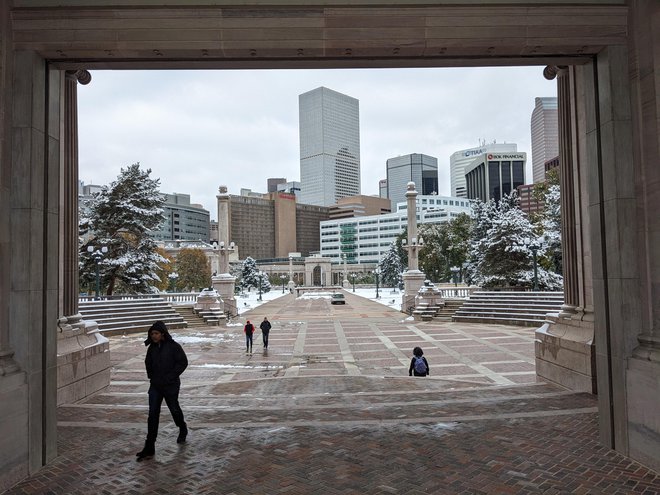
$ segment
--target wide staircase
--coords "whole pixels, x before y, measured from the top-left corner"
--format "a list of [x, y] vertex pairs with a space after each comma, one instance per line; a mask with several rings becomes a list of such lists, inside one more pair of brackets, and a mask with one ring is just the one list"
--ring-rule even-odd
[[464, 299], [445, 299], [444, 304], [436, 313], [433, 320], [448, 321], [452, 321], [452, 318], [457, 311], [462, 307], [466, 300]]
[[186, 322], [187, 328], [199, 328], [208, 326], [204, 318], [197, 313], [192, 305], [176, 305], [172, 307], [184, 320]]
[[563, 303], [563, 292], [487, 291], [479, 291], [473, 293], [455, 313], [451, 320], [457, 322], [470, 322], [493, 323], [527, 326], [539, 326], [546, 318], [546, 314], [559, 312]]
[[186, 328], [186, 323], [182, 316], [175, 311], [170, 303], [160, 298], [148, 298], [113, 300], [87, 301], [79, 302], [79, 310], [84, 320], [91, 320], [97, 322], [101, 333], [105, 335], [112, 335], [145, 332], [157, 320], [163, 321], [169, 329]]

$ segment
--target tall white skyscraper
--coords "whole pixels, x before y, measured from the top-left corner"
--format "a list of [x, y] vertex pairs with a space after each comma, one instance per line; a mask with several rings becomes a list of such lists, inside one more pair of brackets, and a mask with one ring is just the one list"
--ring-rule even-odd
[[300, 203], [323, 206], [333, 205], [341, 198], [360, 194], [360, 147], [359, 124], [359, 100], [324, 87], [320, 87], [299, 96], [300, 157], [301, 177], [301, 186]]
[[532, 178], [534, 183], [545, 181], [545, 162], [555, 157], [559, 154], [558, 143], [558, 105], [556, 97], [537, 97], [535, 100], [535, 107], [531, 116], [531, 142], [532, 164]]
[[488, 152], [498, 153], [513, 152], [517, 152], [517, 144], [513, 143], [490, 143], [479, 147], [462, 150], [454, 152], [450, 158], [450, 177], [451, 195], [455, 197], [467, 197], [467, 191], [465, 175], [466, 167], [472, 163], [479, 155]]

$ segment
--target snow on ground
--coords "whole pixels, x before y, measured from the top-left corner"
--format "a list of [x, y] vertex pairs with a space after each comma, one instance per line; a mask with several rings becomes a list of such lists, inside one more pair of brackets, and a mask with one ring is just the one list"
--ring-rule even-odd
[[[394, 290], [391, 288], [379, 288], [379, 297], [376, 298], [376, 288], [356, 288], [354, 292], [351, 287], [345, 291], [359, 296], [364, 297], [387, 306], [398, 311], [401, 309], [401, 299], [402, 293], [399, 289]], [[262, 301], [258, 301], [258, 291], [254, 291], [246, 292], [236, 296], [237, 306], [239, 315], [247, 311], [255, 308], [264, 303], [278, 298], [289, 293], [286, 290], [283, 294], [281, 289], [273, 288], [270, 292], [262, 293]], [[330, 299], [333, 292], [315, 292], [304, 293], [298, 298], [303, 299]], [[231, 325], [241, 325], [239, 324], [228, 324]]]

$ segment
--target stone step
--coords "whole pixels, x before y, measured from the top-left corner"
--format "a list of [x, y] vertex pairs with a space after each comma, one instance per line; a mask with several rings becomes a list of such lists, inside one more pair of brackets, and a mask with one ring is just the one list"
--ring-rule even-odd
[[451, 320], [455, 322], [474, 323], [499, 324], [506, 325], [511, 325], [535, 327], [540, 327], [544, 320], [537, 318], [525, 318], [513, 315], [505, 316], [507, 315], [497, 316], [458, 316], [454, 315]]
[[[424, 422], [455, 420], [493, 415], [500, 417], [533, 415], [542, 411], [562, 409], [567, 397], [571, 396], [571, 408], [593, 407], [593, 397], [588, 394], [576, 394], [545, 383], [510, 386], [486, 386], [423, 378], [424, 393], [414, 388], [402, 389], [401, 382], [404, 378], [387, 380], [371, 377], [342, 377], [341, 381], [333, 377], [332, 387], [324, 387], [325, 378], [320, 377], [308, 378], [279, 378], [267, 380], [250, 380], [237, 383], [218, 383], [202, 394], [197, 391], [186, 392], [185, 380], [180, 399], [190, 424], [218, 423], [248, 425], [287, 423], [351, 421]], [[82, 406], [73, 405], [60, 407], [58, 421], [80, 421], [81, 407], [94, 416], [94, 420], [106, 423], [123, 423], [136, 411], [146, 412], [147, 405], [144, 392], [117, 392], [111, 387], [108, 392], [97, 394]], [[405, 379], [413, 386], [416, 380]]]
[[105, 335], [112, 335], [134, 333], [145, 331], [157, 320], [163, 321], [170, 328], [186, 328], [186, 322], [173, 308], [171, 304], [159, 298], [149, 298], [147, 299], [88, 301], [80, 303], [79, 310], [84, 320], [97, 322], [99, 331]]

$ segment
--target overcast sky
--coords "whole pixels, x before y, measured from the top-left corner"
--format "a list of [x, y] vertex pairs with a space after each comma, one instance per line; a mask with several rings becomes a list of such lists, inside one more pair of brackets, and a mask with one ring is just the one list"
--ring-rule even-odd
[[227, 185], [231, 194], [238, 194], [242, 187], [265, 193], [267, 178], [276, 176], [299, 181], [298, 95], [321, 86], [352, 96], [360, 102], [361, 182], [362, 194], [378, 194], [378, 180], [386, 177], [385, 163], [388, 158], [411, 153], [423, 153], [437, 158], [439, 167], [439, 194], [449, 195], [449, 156], [457, 150], [479, 146], [480, 141], [518, 143], [518, 150], [528, 153], [527, 183], [531, 182], [530, 118], [536, 96], [556, 96], [556, 82], [543, 79], [541, 67], [515, 68], [210, 71], [93, 71], [91, 84], [78, 87], [80, 178], [87, 184], [107, 184], [116, 179], [122, 168], [136, 162], [152, 170], [152, 177], [160, 178], [162, 192], [190, 194], [192, 203], [200, 203], [216, 218], [215, 196], [219, 185]]

